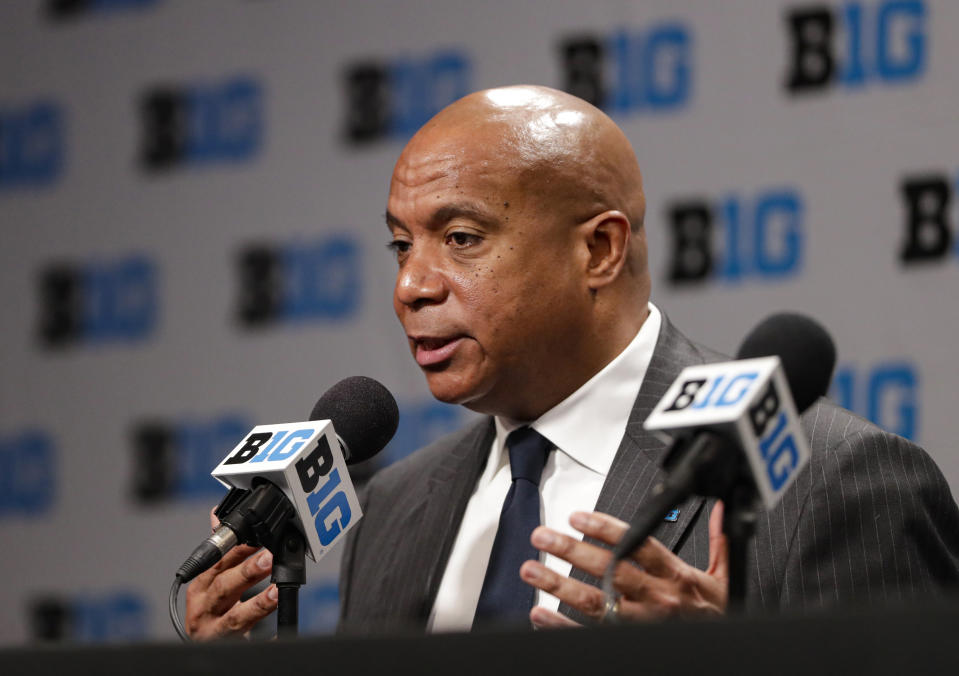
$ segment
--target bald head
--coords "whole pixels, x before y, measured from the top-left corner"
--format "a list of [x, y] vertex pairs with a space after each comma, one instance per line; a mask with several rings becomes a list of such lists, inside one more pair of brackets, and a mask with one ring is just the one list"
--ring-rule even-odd
[[560, 209], [575, 223], [604, 211], [617, 210], [626, 215], [634, 232], [642, 227], [645, 209], [641, 172], [629, 141], [616, 124], [603, 112], [582, 99], [549, 87], [521, 85], [479, 91], [454, 102], [436, 115], [412, 138], [403, 156], [420, 152], [427, 146], [448, 154], [453, 163], [466, 147], [485, 148], [489, 163], [512, 173], [521, 187]]

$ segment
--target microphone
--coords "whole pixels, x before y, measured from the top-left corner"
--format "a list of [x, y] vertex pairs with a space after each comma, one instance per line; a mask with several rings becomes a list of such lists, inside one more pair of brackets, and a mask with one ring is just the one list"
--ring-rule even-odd
[[335, 422], [337, 437], [347, 464], [356, 464], [372, 457], [385, 447], [396, 432], [399, 416], [397, 405], [391, 393], [379, 381], [363, 376], [355, 376], [341, 380], [320, 397], [310, 412], [309, 420], [331, 420]]
[[238, 543], [265, 546], [273, 552], [285, 525], [292, 524], [305, 538], [306, 552], [314, 561], [319, 560], [363, 515], [346, 466], [370, 458], [384, 448], [396, 431], [399, 415], [395, 399], [383, 385], [370, 378], [359, 376], [341, 380], [319, 398], [312, 410], [309, 422], [256, 426], [213, 471], [212, 476], [231, 489], [215, 511], [222, 524], [197, 547], [177, 571], [176, 577], [183, 584], [213, 565]]
[[614, 549], [611, 567], [643, 543], [670, 510], [691, 494], [725, 497], [743, 480], [757, 490], [768, 510], [775, 506], [808, 460], [810, 452], [799, 422], [799, 414], [827, 392], [835, 362], [835, 348], [827, 331], [811, 318], [796, 314], [784, 313], [771, 316], [759, 324], [743, 341], [735, 361], [686, 367], [679, 375], [643, 425], [671, 444], [663, 463], [668, 476], [654, 488], [651, 501]]

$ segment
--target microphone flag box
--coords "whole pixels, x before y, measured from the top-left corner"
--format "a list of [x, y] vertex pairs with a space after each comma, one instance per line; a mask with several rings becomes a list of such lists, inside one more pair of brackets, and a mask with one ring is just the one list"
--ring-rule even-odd
[[779, 357], [773, 356], [760, 358], [691, 366], [684, 369], [645, 421], [644, 427], [668, 443], [681, 433], [701, 430], [715, 432], [737, 442], [746, 454], [759, 493], [768, 510], [776, 505], [809, 458], [809, 450]]
[[309, 422], [262, 425], [255, 427], [212, 472], [212, 476], [228, 488], [252, 489], [254, 480], [267, 479], [280, 488], [293, 505], [297, 516], [296, 525], [306, 537], [308, 556], [318, 561], [363, 515], [332, 423], [329, 419]]

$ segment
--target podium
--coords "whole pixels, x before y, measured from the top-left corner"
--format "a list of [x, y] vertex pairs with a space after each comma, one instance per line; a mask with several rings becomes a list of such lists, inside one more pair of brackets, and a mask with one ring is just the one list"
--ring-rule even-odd
[[809, 616], [682, 621], [562, 630], [464, 634], [311, 638], [267, 642], [225, 641], [214, 644], [151, 644], [99, 647], [31, 647], [0, 651], [0, 674], [39, 676], [49, 674], [116, 674], [146, 676], [306, 674], [312, 676], [339, 674], [453, 674], [460, 676], [528, 674], [592, 676], [599, 674], [675, 675], [758, 674], [769, 676], [843, 674], [959, 674], [959, 603], [932, 607]]

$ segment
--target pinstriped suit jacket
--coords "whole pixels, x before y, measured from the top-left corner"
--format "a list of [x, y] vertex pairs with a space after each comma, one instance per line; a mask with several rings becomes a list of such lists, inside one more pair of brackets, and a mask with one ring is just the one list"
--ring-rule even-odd
[[[750, 557], [747, 606], [754, 611], [802, 610], [824, 606], [906, 601], [948, 587], [959, 586], [959, 510], [939, 469], [920, 447], [877, 427], [822, 398], [802, 416], [813, 457], [775, 510], [760, 515]], [[491, 419], [484, 419], [427, 447], [376, 474], [365, 488], [363, 520], [349, 533], [341, 569], [341, 631], [370, 632], [424, 630], [466, 505], [483, 467], [495, 433]], [[681, 370], [687, 365], [722, 360], [723, 356], [688, 340], [664, 318], [660, 336], [620, 445], [595, 509], [629, 521], [642, 508], [651, 488], [663, 477], [659, 465], [666, 446], [642, 427], [642, 423]], [[655, 535], [684, 560], [704, 570], [708, 561], [708, 514], [712, 502], [693, 497], [680, 507], [679, 521], [662, 524]], [[574, 569], [573, 576], [594, 584], [598, 581]], [[563, 606], [560, 611], [583, 621], [573, 609]]]

